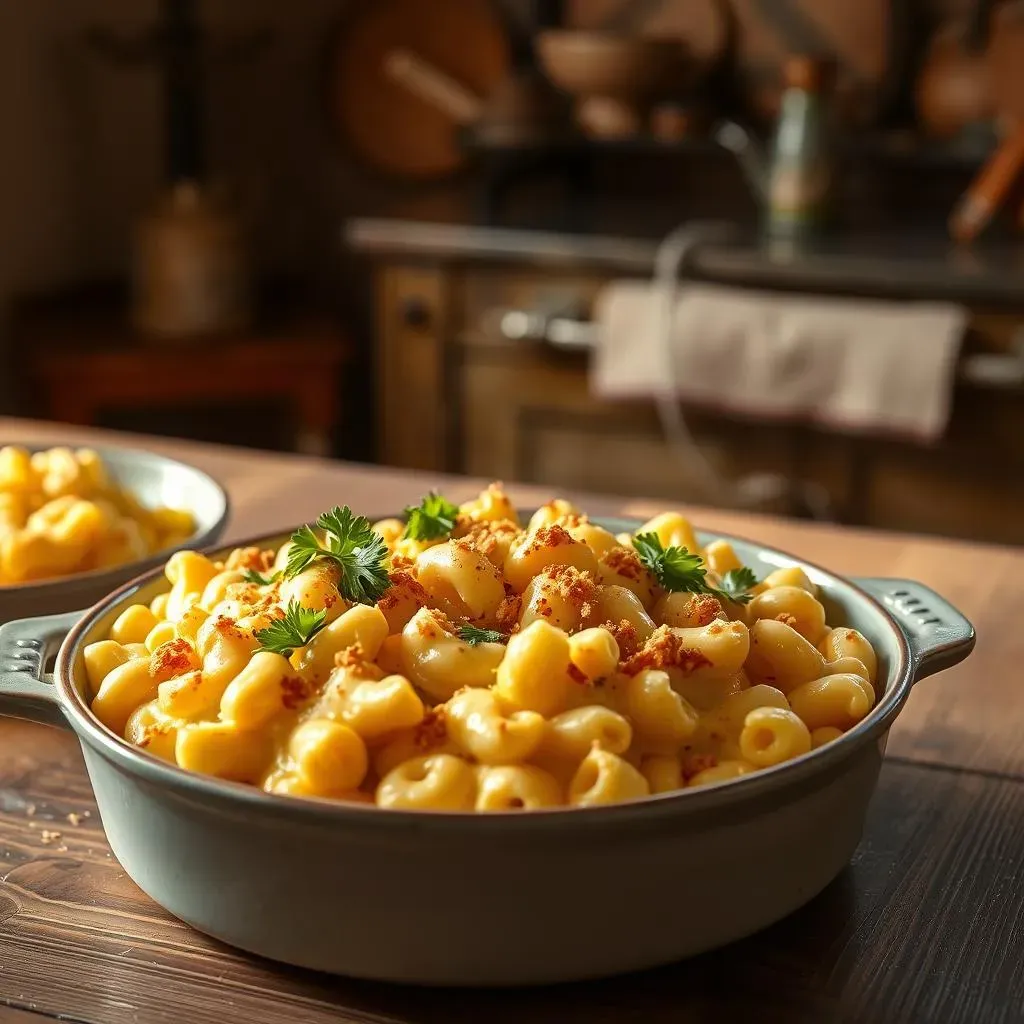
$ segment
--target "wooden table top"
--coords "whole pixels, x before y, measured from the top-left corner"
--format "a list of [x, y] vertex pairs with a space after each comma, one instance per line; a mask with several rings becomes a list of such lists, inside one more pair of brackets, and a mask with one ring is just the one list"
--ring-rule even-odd
[[[1024, 732], [1020, 726], [1024, 641], [1015, 615], [1024, 605], [1024, 553], [1010, 549], [848, 530], [717, 511], [690, 510], [697, 524], [755, 538], [841, 573], [915, 578], [939, 590], [975, 623], [978, 648], [966, 663], [917, 686], [891, 733], [887, 756], [862, 843], [851, 866], [818, 898], [783, 922], [731, 947], [667, 968], [598, 983], [499, 993], [411, 989], [325, 977], [260, 961], [205, 938], [166, 914], [135, 887], [112, 857], [104, 838], [76, 739], [69, 733], [11, 720], [0, 721], [0, 1021], [22, 1024], [58, 1017], [88, 1024], [137, 1022], [390, 1022], [588, 1022], [630, 1020], [679, 1023], [749, 1019], [764, 1022], [896, 1021], [982, 1024], [1024, 1021]], [[381, 514], [401, 508], [435, 485], [457, 500], [472, 493], [475, 483], [354, 465], [0, 419], [0, 442], [130, 443], [183, 458], [220, 478], [234, 502], [229, 541], [290, 526], [337, 502]], [[645, 514], [660, 508], [654, 502], [586, 499], [588, 510]], [[533, 487], [511, 487], [523, 504], [552, 496]]]

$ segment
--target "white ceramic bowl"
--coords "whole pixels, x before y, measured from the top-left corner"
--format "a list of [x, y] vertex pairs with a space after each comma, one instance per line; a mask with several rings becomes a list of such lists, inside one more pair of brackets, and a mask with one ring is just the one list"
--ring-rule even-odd
[[[966, 657], [975, 643], [972, 625], [943, 599], [918, 583], [894, 580], [847, 580], [750, 542], [729, 537], [741, 559], [762, 576], [781, 565], [802, 564], [821, 589], [831, 623], [853, 625], [869, 639], [879, 656], [879, 701], [868, 717], [838, 740], [793, 761], [725, 783], [604, 807], [482, 814], [383, 810], [370, 806], [281, 796], [183, 771], [121, 741], [100, 724], [88, 709], [82, 650], [105, 635], [120, 609], [167, 589], [159, 571], [141, 577], [82, 613], [10, 623], [0, 628], [0, 711], [73, 729], [79, 737], [107, 838], [126, 872], [152, 898], [195, 928], [241, 948], [287, 963], [364, 978], [446, 985], [510, 985], [586, 979], [667, 963], [728, 943], [778, 920], [815, 896], [848, 864], [861, 835], [890, 727], [917, 681]], [[43, 681], [42, 666], [60, 643], [53, 681]], [[607, 519], [600, 521], [615, 533], [640, 524]], [[252, 542], [271, 547], [287, 539], [281, 536]]]
[[[217, 542], [223, 533], [229, 514], [229, 499], [223, 488], [207, 474], [184, 463], [146, 451], [101, 447], [95, 449], [118, 485], [130, 491], [146, 506], [167, 506], [191, 511], [197, 524], [193, 535], [175, 547], [156, 552], [144, 559], [113, 568], [80, 573], [24, 584], [0, 587], [0, 622], [33, 615], [43, 615], [85, 608], [149, 568], [163, 564], [174, 549], [206, 547]], [[54, 445], [32, 447], [33, 451], [46, 450]]]

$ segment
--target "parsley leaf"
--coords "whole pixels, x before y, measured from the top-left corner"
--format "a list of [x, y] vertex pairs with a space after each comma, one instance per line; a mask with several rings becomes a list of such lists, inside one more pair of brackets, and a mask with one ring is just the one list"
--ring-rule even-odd
[[754, 572], [748, 566], [743, 568], [730, 570], [725, 573], [722, 580], [722, 588], [733, 602], [744, 604], [749, 602], [753, 596], [750, 592], [759, 582]]
[[293, 600], [287, 606], [284, 618], [275, 620], [267, 627], [253, 634], [260, 645], [260, 650], [278, 653], [288, 658], [296, 648], [305, 646], [326, 625], [326, 609], [318, 610], [301, 607], [298, 601]]
[[503, 633], [493, 630], [483, 629], [467, 625], [458, 627], [457, 633], [459, 638], [471, 646], [475, 646], [480, 643], [499, 643], [506, 644], [509, 640]]
[[672, 546], [666, 549], [657, 534], [650, 532], [634, 535], [633, 545], [642, 563], [666, 590], [673, 592], [685, 591], [697, 593], [709, 592], [705, 580], [706, 573], [701, 556], [691, 553], [684, 547]]
[[407, 507], [404, 511], [408, 521], [402, 537], [419, 541], [433, 540], [450, 535], [454, 528], [458, 514], [458, 507], [433, 490], [424, 497], [419, 505]]
[[256, 570], [252, 569], [245, 569], [242, 574], [245, 582], [261, 585], [269, 585], [278, 581], [281, 577], [282, 573], [278, 570], [267, 577]]
[[385, 565], [388, 552], [383, 538], [374, 531], [366, 517], [354, 515], [349, 507], [336, 507], [318, 517], [315, 524], [325, 533], [322, 543], [309, 525], [301, 526], [292, 536], [284, 576], [290, 580], [319, 558], [333, 561], [340, 569], [339, 591], [347, 600], [370, 605], [380, 598], [390, 585]]
[[726, 574], [725, 589], [714, 588], [707, 582], [705, 566], [701, 557], [679, 546], [664, 547], [659, 537], [652, 532], [635, 535], [632, 543], [643, 564], [667, 591], [709, 594], [721, 600], [742, 603], [748, 602], [752, 595], [744, 593], [757, 583], [756, 578], [750, 569], [733, 570]]

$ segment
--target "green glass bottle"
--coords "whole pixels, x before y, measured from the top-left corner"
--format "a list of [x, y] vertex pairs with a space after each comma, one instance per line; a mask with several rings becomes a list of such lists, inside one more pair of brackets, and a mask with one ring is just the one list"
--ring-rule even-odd
[[810, 57], [791, 57], [784, 68], [786, 85], [775, 135], [767, 188], [767, 230], [772, 237], [801, 238], [817, 234], [827, 223], [830, 212], [834, 176], [829, 104], [826, 94], [827, 64]]

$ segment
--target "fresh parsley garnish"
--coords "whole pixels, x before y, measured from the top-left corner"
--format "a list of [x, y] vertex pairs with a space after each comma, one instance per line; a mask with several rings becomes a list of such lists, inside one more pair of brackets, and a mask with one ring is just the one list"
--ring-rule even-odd
[[262, 650], [280, 654], [286, 658], [290, 656], [296, 648], [305, 646], [326, 625], [326, 609], [316, 610], [302, 607], [297, 600], [291, 600], [287, 606], [284, 618], [277, 619], [264, 629], [256, 631], [254, 635]]
[[242, 574], [243, 578], [246, 582], [260, 585], [269, 585], [278, 581], [282, 575], [281, 571], [277, 571], [267, 576], [254, 569], [245, 569]]
[[460, 639], [472, 646], [482, 643], [507, 643], [508, 639], [503, 633], [493, 630], [479, 628], [467, 625], [458, 627], [457, 633]]
[[318, 517], [315, 524], [325, 533], [322, 543], [309, 525], [301, 526], [292, 536], [284, 576], [289, 579], [295, 577], [317, 559], [328, 559], [340, 568], [339, 592], [349, 601], [373, 605], [391, 585], [385, 565], [388, 553], [387, 547], [382, 537], [374, 531], [367, 517], [354, 515], [349, 507], [336, 507]]
[[699, 594], [709, 594], [719, 599], [740, 603], [748, 602], [752, 595], [744, 592], [757, 583], [756, 579], [749, 569], [731, 570], [723, 581], [727, 589], [716, 589], [707, 582], [705, 566], [701, 557], [680, 546], [664, 547], [659, 537], [652, 532], [635, 535], [632, 543], [643, 564], [656, 578], [661, 586], [671, 592], [687, 592]]
[[730, 598], [733, 602], [744, 604], [749, 602], [753, 596], [750, 592], [759, 582], [754, 572], [748, 566], [743, 568], [730, 570], [725, 573], [722, 580], [722, 589]]
[[433, 490], [421, 500], [419, 506], [411, 506], [404, 509], [408, 521], [402, 537], [418, 541], [434, 540], [450, 535], [454, 528], [458, 515], [458, 507]]

